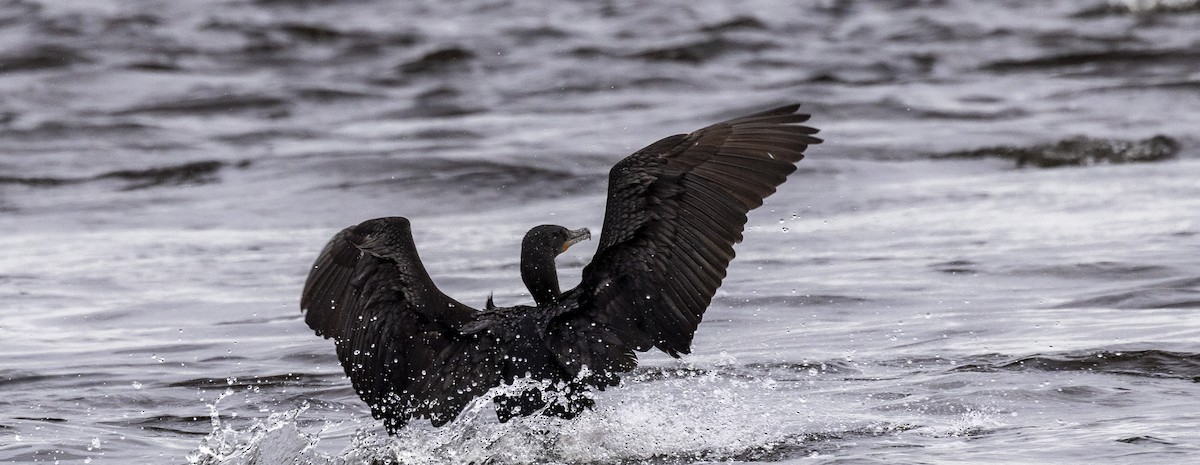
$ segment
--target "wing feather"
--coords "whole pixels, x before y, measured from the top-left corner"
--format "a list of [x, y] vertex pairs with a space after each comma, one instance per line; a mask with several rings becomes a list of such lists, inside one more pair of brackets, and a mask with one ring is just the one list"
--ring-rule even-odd
[[[384, 421], [389, 431], [396, 432], [412, 418], [428, 418], [437, 426], [453, 419], [469, 399], [499, 383], [499, 374], [493, 368], [497, 359], [494, 342], [477, 335], [463, 335], [460, 328], [474, 319], [476, 311], [450, 298], [436, 288], [417, 256], [407, 219], [385, 218], [369, 221], [337, 233], [321, 252], [310, 271], [301, 300], [306, 322], [318, 335], [334, 339], [339, 360], [357, 393], [370, 407], [374, 416]], [[371, 241], [366, 237], [383, 237], [383, 241]]]
[[632, 368], [630, 360], [613, 359], [612, 351], [569, 340], [586, 328], [591, 333], [603, 333], [599, 340], [617, 341], [626, 352], [656, 347], [673, 356], [688, 352], [693, 335], [735, 255], [733, 245], [741, 241], [747, 213], [760, 205], [793, 171], [809, 145], [821, 143], [816, 129], [801, 125], [810, 115], [796, 113], [800, 105], [789, 105], [712, 125], [690, 134], [667, 137], [620, 161], [610, 172], [608, 201], [598, 251], [584, 271], [580, 285], [566, 293], [575, 302], [553, 322], [548, 332], [550, 344], [573, 348], [574, 360], [560, 360], [572, 371], [587, 365], [594, 370]]

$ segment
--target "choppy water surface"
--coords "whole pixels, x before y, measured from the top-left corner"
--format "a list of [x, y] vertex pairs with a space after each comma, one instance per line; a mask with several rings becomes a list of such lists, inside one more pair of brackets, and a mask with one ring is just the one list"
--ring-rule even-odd
[[[485, 2], [127, 1], [12, 1], [0, 2], [0, 395], [0, 462], [121, 463], [690, 463], [716, 461], [807, 463], [1184, 463], [1200, 455], [1200, 137], [1200, 8], [1193, 2], [750, 1], [746, 2]], [[500, 305], [528, 302], [517, 273], [518, 243], [526, 228], [546, 222], [600, 228], [605, 172], [617, 159], [657, 139], [741, 113], [802, 100], [828, 143], [813, 148], [797, 173], [753, 216], [743, 245], [696, 338], [694, 354], [679, 361], [651, 353], [621, 387], [597, 394], [597, 409], [573, 422], [532, 417], [498, 425], [485, 398], [447, 429], [417, 426], [389, 439], [348, 385], [329, 342], [311, 335], [296, 305], [311, 260], [336, 229], [379, 215], [409, 216], [426, 265], [445, 292], [476, 306], [493, 290]], [[573, 281], [592, 252], [584, 247], [559, 259], [565, 285]]]

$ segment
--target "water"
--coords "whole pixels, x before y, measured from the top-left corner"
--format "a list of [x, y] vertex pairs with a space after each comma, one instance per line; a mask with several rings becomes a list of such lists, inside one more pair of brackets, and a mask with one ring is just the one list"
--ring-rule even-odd
[[[746, 2], [352, 2], [332, 7], [305, 1], [62, 1], [0, 2], [0, 387], [0, 462], [121, 463], [676, 463], [727, 461], [802, 463], [1182, 463], [1200, 454], [1200, 316], [1200, 137], [1200, 9], [1195, 2], [750, 1]], [[533, 417], [498, 425], [484, 400], [446, 429], [418, 425], [390, 439], [348, 386], [329, 342], [311, 335], [296, 306], [308, 265], [335, 230], [374, 216], [408, 215], [425, 262], [443, 291], [475, 306], [493, 291], [500, 306], [528, 302], [516, 270], [520, 236], [530, 226], [550, 222], [599, 230], [606, 170], [613, 162], [654, 140], [724, 118], [801, 100], [828, 143], [812, 148], [798, 171], [752, 218], [743, 244], [695, 339], [694, 354], [678, 360], [651, 353], [621, 387], [596, 394], [597, 410], [571, 422]], [[592, 240], [559, 259], [564, 287], [572, 285], [596, 245]], [[1039, 170], [1037, 160], [1065, 160], [1070, 166]], [[1116, 163], [1150, 153], [1154, 163]]]

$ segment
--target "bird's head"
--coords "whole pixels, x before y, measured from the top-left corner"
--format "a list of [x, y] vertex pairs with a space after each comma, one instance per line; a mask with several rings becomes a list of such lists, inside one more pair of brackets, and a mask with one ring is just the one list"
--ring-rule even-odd
[[554, 225], [540, 225], [529, 230], [522, 241], [522, 249], [524, 253], [535, 252], [546, 253], [548, 252], [555, 256], [564, 252], [571, 246], [581, 241], [591, 238], [590, 231], [586, 228], [570, 230], [562, 226]]
[[588, 229], [569, 230], [565, 227], [554, 225], [542, 225], [533, 228], [526, 234], [522, 242], [521, 259], [521, 271], [522, 279], [539, 306], [553, 305], [560, 293], [554, 261], [556, 256], [564, 252], [572, 245], [591, 237]]

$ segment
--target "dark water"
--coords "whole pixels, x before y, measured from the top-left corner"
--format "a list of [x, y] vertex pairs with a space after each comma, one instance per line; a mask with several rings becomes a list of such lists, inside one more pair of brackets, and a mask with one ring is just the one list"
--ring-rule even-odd
[[[818, 463], [1186, 463], [1200, 454], [1200, 136], [1200, 9], [1194, 1], [1013, 1], [484, 2], [146, 1], [0, 1], [0, 391], [0, 462], [178, 463], [689, 463], [719, 461]], [[305, 271], [326, 239], [339, 228], [376, 216], [408, 215], [429, 271], [447, 293], [476, 306], [492, 291], [501, 306], [528, 301], [517, 274], [517, 247], [526, 228], [548, 222], [599, 229], [606, 169], [619, 158], [661, 137], [736, 115], [801, 100], [828, 143], [813, 148], [792, 179], [754, 215], [739, 253], [696, 338], [694, 354], [680, 361], [652, 353], [623, 387], [598, 394], [596, 411], [571, 422], [532, 418], [497, 425], [484, 400], [441, 431], [420, 425], [389, 439], [342, 377], [331, 343], [311, 335], [296, 306]], [[592, 250], [562, 256], [564, 285], [573, 282]]]

